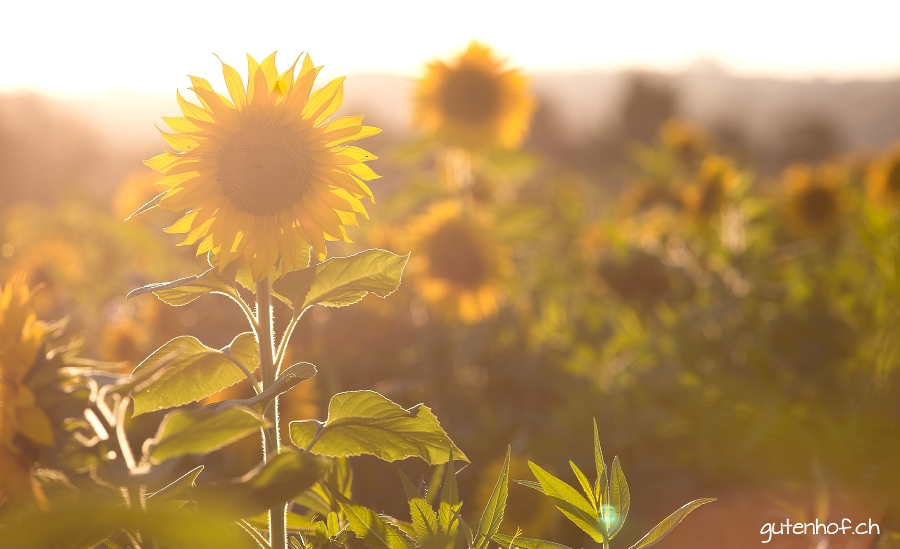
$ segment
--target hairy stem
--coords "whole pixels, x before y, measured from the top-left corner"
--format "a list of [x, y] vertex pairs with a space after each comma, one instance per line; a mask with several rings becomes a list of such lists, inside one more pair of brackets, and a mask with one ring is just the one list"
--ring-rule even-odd
[[[268, 276], [257, 283], [257, 305], [256, 318], [260, 357], [260, 366], [263, 391], [275, 384], [278, 366], [274, 361], [273, 326], [273, 319], [271, 303], [271, 288]], [[264, 462], [271, 455], [275, 456], [280, 449], [280, 439], [278, 421], [278, 400], [277, 396], [265, 412], [265, 416], [271, 425], [263, 433]], [[269, 542], [272, 549], [286, 549], [286, 504], [280, 504], [269, 510], [270, 538]]]
[[295, 328], [303, 313], [301, 311], [299, 314], [295, 314], [290, 321], [280, 342], [275, 356], [276, 376], [280, 375], [280, 371], [290, 339]]

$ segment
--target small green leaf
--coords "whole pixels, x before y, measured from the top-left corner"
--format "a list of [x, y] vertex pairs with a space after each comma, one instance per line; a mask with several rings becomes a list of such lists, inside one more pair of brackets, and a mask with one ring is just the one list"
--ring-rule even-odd
[[702, 498], [686, 504], [674, 512], [655, 527], [629, 549], [641, 549], [653, 545], [662, 539], [690, 513], [701, 505], [715, 501], [715, 498]]
[[220, 411], [202, 409], [191, 411], [175, 411], [168, 414], [161, 423], [154, 444], [151, 445], [149, 453], [151, 460], [155, 463], [190, 454], [205, 454], [214, 451], [257, 431], [267, 425], [267, 421], [259, 414], [249, 409], [241, 407], [233, 407]]
[[408, 256], [400, 256], [381, 249], [370, 249], [348, 257], [337, 257], [307, 268], [289, 273], [273, 283], [273, 290], [290, 301], [292, 308], [296, 311], [302, 311], [315, 304], [337, 307], [345, 306], [358, 302], [370, 291], [382, 298], [396, 290], [400, 283], [403, 270], [408, 260]]
[[[166, 343], [138, 365], [131, 375], [131, 381], [135, 416], [149, 412], [178, 406], [203, 399], [247, 378], [241, 369], [222, 351], [207, 347], [194, 337], [180, 336]], [[256, 369], [258, 362], [258, 346], [253, 333], [244, 333], [237, 336], [225, 350], [252, 371]]]
[[541, 493], [546, 495], [543, 488], [539, 482], [526, 480], [513, 480], [518, 484], [531, 488]]
[[415, 534], [417, 547], [428, 549], [438, 549], [444, 546], [443, 539], [439, 539], [441, 535], [437, 515], [424, 498], [419, 494], [406, 475], [401, 470], [400, 473], [408, 501], [412, 526]]
[[493, 537], [498, 531], [502, 522], [506, 506], [508, 493], [508, 475], [510, 456], [510, 448], [508, 448], [507, 455], [499, 477], [496, 483], [482, 516], [475, 534], [475, 544], [473, 549], [486, 549]]
[[126, 300], [151, 292], [164, 302], [173, 306], [183, 306], [204, 295], [211, 294], [220, 294], [228, 296], [236, 300], [242, 299], [239, 293], [225, 276], [218, 274], [216, 268], [211, 268], [201, 274], [182, 278], [171, 282], [150, 284], [134, 290], [127, 295]]
[[[286, 524], [288, 532], [306, 532], [314, 529], [314, 525], [312, 520], [296, 513], [288, 512], [286, 515]], [[267, 530], [269, 526], [267, 512], [263, 512], [246, 519], [249, 524], [258, 529], [263, 530]]]
[[610, 533], [610, 539], [616, 536], [623, 526], [630, 508], [630, 493], [628, 485], [618, 459], [616, 456], [613, 463], [610, 484], [610, 501], [609, 506], [614, 513], [614, 516], [608, 516], [612, 513], [604, 513], [604, 521]]
[[504, 549], [572, 549], [567, 546], [553, 542], [536, 539], [516, 537], [500, 534], [495, 534], [493, 540], [497, 543]]
[[197, 487], [193, 491], [194, 499], [203, 508], [210, 508], [225, 516], [237, 518], [251, 517], [294, 498], [315, 484], [325, 473], [328, 467], [326, 462], [306, 452], [284, 451], [249, 472], [239, 479], [224, 483]]
[[594, 418], [593, 423], [594, 445], [595, 462], [597, 477], [595, 483], [595, 501], [598, 507], [602, 507], [603, 504], [608, 504], [609, 497], [608, 492], [608, 482], [606, 472], [606, 465], [604, 461], [600, 444], [596, 419]]
[[197, 477], [203, 469], [204, 465], [199, 465], [178, 479], [161, 489], [147, 496], [147, 501], [148, 507], [155, 507], [165, 502], [176, 501], [182, 504], [190, 500], [190, 496], [188, 495], [190, 489], [194, 486]]
[[448, 448], [453, 447], [453, 455], [462, 460], [469, 461], [448, 437], [428, 407], [420, 405], [405, 409], [376, 392], [367, 390], [340, 393], [331, 398], [327, 421], [323, 423], [312, 420], [290, 422], [291, 437], [295, 445], [317, 454], [333, 457], [343, 457], [364, 454], [370, 454], [386, 461], [393, 461], [410, 457], [420, 457], [430, 464], [445, 463], [449, 458]]
[[569, 462], [571, 468], [575, 474], [584, 493], [587, 497], [593, 507], [597, 509], [597, 502], [595, 498], [594, 491], [585, 475], [571, 459]]
[[235, 406], [241, 406], [250, 408], [260, 413], [264, 413], [266, 409], [276, 397], [287, 392], [302, 382], [315, 376], [317, 372], [315, 366], [309, 363], [297, 363], [284, 370], [276, 381], [264, 391], [257, 395], [246, 399], [235, 399], [225, 400], [206, 406], [218, 411]]
[[[294, 501], [321, 516], [326, 516], [329, 512], [340, 511], [340, 507], [331, 491], [336, 490], [349, 499], [352, 495], [352, 488], [353, 473], [347, 458], [337, 458], [331, 460], [328, 470], [324, 478], [309, 489], [298, 496]], [[331, 487], [327, 488], [326, 483]]]
[[392, 528], [390, 524], [379, 516], [373, 511], [352, 501], [335, 491], [334, 494], [348, 522], [349, 527], [365, 544], [370, 549], [409, 549], [410, 545], [407, 539], [399, 531]]
[[573, 488], [529, 460], [529, 466], [541, 485], [543, 491], [553, 502], [556, 507], [572, 522], [599, 543], [608, 540], [605, 530], [601, 525], [595, 508], [581, 495]]
[[457, 488], [456, 473], [453, 454], [451, 446], [450, 451], [450, 458], [445, 466], [445, 471], [443, 484], [441, 488], [440, 501], [438, 508], [438, 520], [442, 531], [446, 533], [446, 544], [444, 549], [454, 549], [459, 526], [458, 515], [461, 508], [462, 504], [459, 500]]

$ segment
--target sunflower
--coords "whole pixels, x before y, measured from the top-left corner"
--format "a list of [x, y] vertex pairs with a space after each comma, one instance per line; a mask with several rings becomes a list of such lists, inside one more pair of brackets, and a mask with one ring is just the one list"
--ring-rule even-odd
[[663, 123], [659, 130], [660, 140], [664, 147], [674, 153], [680, 158], [684, 160], [692, 158], [698, 158], [709, 149], [710, 139], [706, 131], [698, 125], [689, 121], [678, 118], [672, 118]]
[[7, 283], [0, 293], [0, 503], [11, 501], [19, 503], [45, 503], [43, 494], [33, 480], [34, 447], [54, 445], [53, 429], [50, 420], [42, 408], [38, 406], [36, 394], [26, 383], [28, 377], [36, 363], [45, 338], [45, 325], [37, 321], [31, 305], [32, 294], [21, 275]]
[[130, 371], [147, 356], [149, 337], [147, 330], [134, 320], [126, 318], [122, 318], [108, 324], [103, 329], [101, 339], [102, 339], [101, 354], [104, 361], [124, 363], [123, 369]]
[[471, 216], [465, 215], [457, 202], [448, 201], [433, 205], [427, 212], [411, 222], [407, 230], [410, 246], [413, 250], [411, 257], [411, 267], [417, 289], [425, 301], [443, 308], [463, 322], [473, 323], [496, 313], [505, 288], [504, 282], [512, 268], [508, 253], [491, 238], [491, 234]]
[[900, 142], [897, 142], [872, 164], [867, 175], [867, 184], [869, 193], [871, 197], [884, 203], [896, 205], [900, 203]]
[[425, 130], [451, 145], [467, 148], [498, 146], [511, 149], [517, 147], [526, 135], [535, 103], [529, 92], [527, 79], [517, 69], [504, 69], [504, 63], [486, 46], [473, 41], [464, 52], [448, 62], [436, 60], [427, 65], [425, 77], [418, 80], [414, 94], [414, 121]]
[[307, 266], [304, 241], [323, 259], [326, 253], [325, 240], [349, 240], [344, 226], [357, 225], [356, 214], [367, 216], [360, 198], [374, 198], [365, 182], [379, 177], [364, 163], [377, 157], [348, 143], [379, 133], [377, 128], [362, 125], [363, 116], [347, 116], [330, 120], [343, 101], [343, 78], [338, 78], [310, 94], [319, 70], [306, 55], [295, 79], [296, 64], [280, 74], [276, 68], [274, 53], [259, 63], [250, 56], [247, 87], [235, 69], [223, 63], [224, 77], [231, 99], [215, 92], [206, 79], [190, 77], [200, 106], [176, 96], [184, 116], [163, 119], [175, 133], [160, 132], [172, 149], [145, 162], [148, 166], [166, 175], [157, 183], [168, 190], [157, 202], [161, 208], [187, 213], [165, 231], [187, 235], [181, 245], [198, 244], [197, 255], [209, 252], [221, 271], [231, 263], [248, 266], [255, 281], [263, 279], [278, 265], [283, 273]]
[[700, 221], [705, 221], [719, 213], [729, 190], [736, 186], [738, 179], [738, 175], [730, 159], [717, 155], [711, 155], [704, 158], [700, 166], [695, 184], [687, 188], [685, 192], [685, 202], [692, 214]]
[[846, 178], [840, 168], [833, 165], [825, 165], [815, 168], [805, 165], [793, 165], [786, 169], [783, 176], [783, 181], [788, 193], [786, 204], [786, 220], [789, 230], [797, 237], [833, 237], [840, 229], [846, 209], [846, 199], [843, 187]]

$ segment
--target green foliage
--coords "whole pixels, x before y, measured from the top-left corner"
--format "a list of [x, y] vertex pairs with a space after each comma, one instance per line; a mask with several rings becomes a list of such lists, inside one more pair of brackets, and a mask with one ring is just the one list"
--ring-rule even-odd
[[715, 498], [705, 498], [696, 500], [684, 505], [661, 522], [649, 532], [634, 545], [629, 549], [641, 549], [653, 545], [659, 541], [675, 528], [688, 514], [700, 506], [715, 501]]
[[149, 455], [152, 461], [159, 462], [189, 454], [204, 454], [214, 451], [255, 432], [269, 423], [263, 417], [253, 410], [238, 406], [233, 406], [220, 411], [206, 408], [192, 411], [174, 411], [167, 415], [160, 425], [159, 432], [149, 448]]
[[373, 511], [350, 500], [335, 490], [334, 495], [347, 519], [349, 527], [358, 538], [363, 541], [369, 549], [409, 549], [410, 542], [400, 529], [378, 515]]
[[329, 403], [328, 418], [324, 423], [313, 420], [291, 422], [290, 428], [292, 441], [299, 447], [320, 455], [332, 457], [343, 457], [364, 454], [370, 454], [386, 461], [393, 461], [410, 457], [419, 457], [430, 464], [445, 463], [451, 458], [447, 448], [452, 448], [453, 456], [468, 461], [464, 454], [450, 440], [428, 407], [420, 405], [405, 409], [374, 391], [353, 391], [336, 394]]
[[239, 361], [252, 371], [258, 364], [258, 346], [255, 335], [251, 333], [244, 333], [235, 337], [229, 346], [221, 350], [215, 350], [204, 345], [194, 337], [180, 336], [165, 344], [143, 361], [132, 373], [132, 380], [135, 415], [178, 406], [203, 399], [244, 379], [245, 375], [233, 360]]
[[241, 478], [231, 482], [212, 485], [198, 486], [192, 490], [192, 498], [203, 508], [211, 509], [224, 516], [239, 518], [251, 517], [271, 508], [277, 504], [290, 500], [308, 489], [324, 475], [328, 466], [327, 462], [305, 452], [295, 451], [285, 451], [274, 456]]
[[240, 295], [226, 276], [219, 274], [214, 266], [202, 274], [185, 277], [171, 282], [149, 284], [129, 292], [127, 300], [148, 293], [152, 293], [165, 303], [174, 306], [181, 306], [189, 304], [203, 295], [212, 294], [218, 294], [225, 295], [237, 301], [242, 300]]
[[498, 531], [502, 522], [507, 503], [510, 451], [508, 447], [506, 458], [499, 477], [481, 517], [479, 524], [475, 532], [473, 549], [486, 549], [493, 537]]
[[273, 289], [277, 294], [285, 297], [297, 314], [316, 304], [334, 307], [341, 307], [353, 304], [361, 300], [369, 292], [383, 298], [395, 291], [399, 285], [403, 270], [408, 260], [408, 256], [401, 256], [384, 250], [372, 249], [347, 257], [333, 258], [311, 267], [289, 273], [273, 283]]

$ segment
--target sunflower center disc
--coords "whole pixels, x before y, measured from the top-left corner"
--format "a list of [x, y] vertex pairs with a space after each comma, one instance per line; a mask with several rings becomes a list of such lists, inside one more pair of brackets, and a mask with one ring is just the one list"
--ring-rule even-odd
[[220, 153], [218, 177], [223, 193], [238, 210], [254, 215], [274, 215], [291, 206], [302, 198], [309, 186], [311, 173], [311, 162], [307, 143], [288, 130], [264, 122], [248, 126], [235, 134]]
[[471, 230], [460, 222], [451, 221], [442, 225], [430, 238], [427, 248], [427, 255], [430, 266], [430, 274], [436, 278], [443, 279], [460, 286], [467, 288], [476, 288], [483, 284], [488, 274], [488, 262], [484, 255], [482, 248]]
[[832, 191], [826, 188], [820, 187], [815, 187], [808, 190], [802, 198], [801, 207], [804, 216], [810, 221], [814, 223], [826, 223], [837, 213], [838, 205], [836, 199]]
[[493, 118], [497, 112], [500, 105], [500, 91], [494, 78], [482, 71], [474, 68], [464, 67], [450, 73], [440, 92], [440, 101], [444, 114], [449, 118], [468, 124], [481, 124]]

